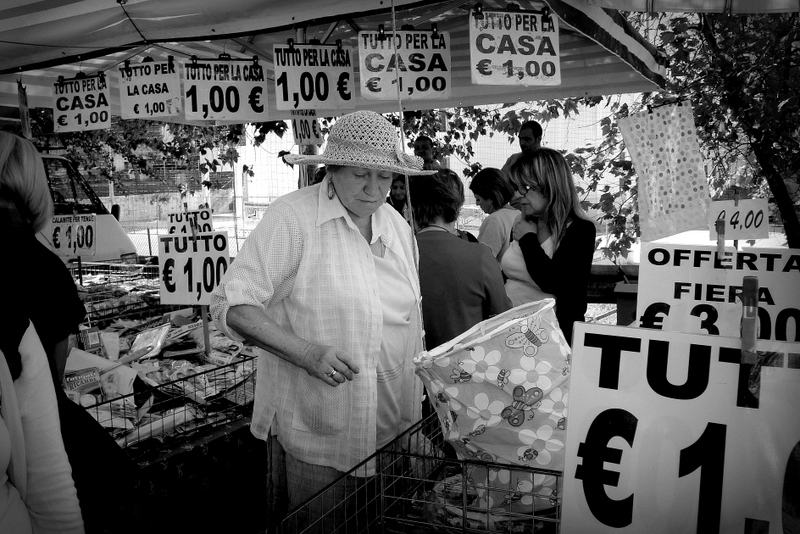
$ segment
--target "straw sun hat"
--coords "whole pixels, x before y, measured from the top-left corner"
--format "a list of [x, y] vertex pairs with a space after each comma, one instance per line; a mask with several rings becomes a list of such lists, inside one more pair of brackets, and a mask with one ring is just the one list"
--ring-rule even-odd
[[336, 165], [381, 170], [410, 175], [426, 175], [435, 174], [437, 170], [422, 170], [423, 160], [419, 157], [406, 154], [403, 150], [395, 127], [377, 112], [362, 110], [342, 116], [331, 128], [324, 153], [317, 155], [286, 155], [285, 160], [290, 163]]

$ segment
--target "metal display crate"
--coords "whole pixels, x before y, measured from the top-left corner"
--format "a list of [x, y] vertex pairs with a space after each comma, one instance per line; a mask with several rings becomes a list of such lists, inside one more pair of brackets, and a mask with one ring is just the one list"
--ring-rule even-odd
[[[310, 533], [357, 533], [378, 532], [398, 534], [501, 532], [527, 534], [547, 534], [559, 532], [562, 488], [562, 472], [468, 459], [458, 459], [444, 451], [446, 447], [437, 415], [433, 413], [407, 430], [395, 440], [310, 499], [267, 530], [267, 534]], [[541, 480], [541, 477], [555, 477], [557, 491], [543, 495], [532, 488], [526, 492], [520, 480]], [[478, 475], [489, 481], [481, 490], [495, 496], [497, 505], [491, 507], [478, 505], [477, 489], [471, 480]]]

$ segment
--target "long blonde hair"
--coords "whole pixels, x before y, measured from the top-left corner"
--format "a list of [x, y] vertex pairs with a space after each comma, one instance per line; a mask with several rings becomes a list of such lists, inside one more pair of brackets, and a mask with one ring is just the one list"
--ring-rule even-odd
[[35, 147], [31, 142], [12, 134], [5, 132], [0, 132], [0, 196], [15, 204], [21, 215], [28, 223], [35, 233], [40, 231], [52, 217], [53, 209], [53, 203], [43, 162], [41, 157]]
[[539, 148], [529, 152], [523, 152], [518, 159], [514, 162], [509, 170], [509, 176], [516, 183], [528, 185], [540, 191], [547, 202], [545, 221], [549, 228], [557, 246], [565, 234], [568, 224], [574, 218], [589, 219], [581, 206], [570, 168], [562, 154], [555, 150], [547, 148]]

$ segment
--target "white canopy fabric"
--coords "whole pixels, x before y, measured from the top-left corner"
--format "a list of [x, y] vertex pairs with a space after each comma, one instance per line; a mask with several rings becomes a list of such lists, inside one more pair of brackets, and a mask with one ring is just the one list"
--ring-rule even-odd
[[[52, 107], [52, 87], [60, 75], [70, 79], [80, 72], [90, 75], [103, 70], [111, 87], [111, 114], [119, 114], [118, 77], [114, 67], [129, 59], [134, 64], [149, 56], [160, 62], [171, 55], [180, 63], [193, 55], [205, 59], [216, 58], [221, 52], [245, 60], [257, 55], [272, 79], [272, 46], [293, 37], [298, 43], [315, 39], [331, 45], [338, 39], [357, 50], [357, 31], [373, 30], [383, 23], [387, 31], [407, 23], [424, 30], [436, 21], [439, 31], [451, 32], [452, 96], [447, 100], [422, 100], [403, 103], [404, 110], [425, 109], [525, 101], [574, 96], [590, 96], [658, 90], [664, 83], [665, 63], [656, 50], [628, 25], [620, 13], [580, 0], [523, 0], [515, 2], [525, 11], [548, 8], [561, 19], [560, 43], [562, 82], [560, 86], [477, 86], [471, 84], [468, 23], [474, 3], [465, 1], [357, 0], [304, 0], [292, 2], [273, 0], [87, 0], [4, 0], [0, 6], [0, 117], [18, 108], [17, 79], [27, 88], [29, 107]], [[387, 112], [399, 111], [397, 102], [363, 100], [356, 94], [356, 108]], [[269, 119], [288, 119], [289, 111], [278, 111], [270, 98]], [[504, 10], [506, 1], [483, 0], [483, 10]], [[341, 110], [317, 110], [319, 116], [342, 114]], [[357, 68], [354, 88], [359, 86]]]
[[795, 12], [800, 11], [800, 0], [584, 0], [587, 4], [624, 11], [649, 12], [691, 12], [745, 14], [752, 13], [772, 13]]

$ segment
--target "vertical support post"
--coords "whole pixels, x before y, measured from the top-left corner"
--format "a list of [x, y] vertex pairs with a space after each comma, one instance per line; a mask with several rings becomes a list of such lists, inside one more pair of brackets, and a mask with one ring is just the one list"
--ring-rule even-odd
[[151, 238], [150, 229], [149, 227], [146, 229], [147, 233], [148, 246], [149, 256], [153, 257], [152, 256], [152, 249]]
[[757, 359], [758, 312], [758, 300], [759, 284], [757, 276], [744, 276], [743, 281], [742, 295], [741, 340], [741, 355], [743, 363], [756, 363]]
[[[739, 203], [741, 196], [740, 190], [738, 187], [734, 187], [734, 207], [738, 208]], [[736, 250], [738, 250], [738, 240], [733, 240], [733, 245]]]
[[[204, 351], [207, 358], [210, 356], [210, 338], [208, 316], [208, 305], [199, 305], [203, 327]], [[189, 223], [193, 237], [196, 238], [196, 225], [194, 221], [189, 221], [188, 217], [188, 203], [184, 201], [184, 211], [186, 215], [186, 219]]]
[[720, 219], [720, 220], [715, 221], [715, 228], [717, 235], [717, 252], [720, 257], [724, 255], [725, 239], [725, 221]]

